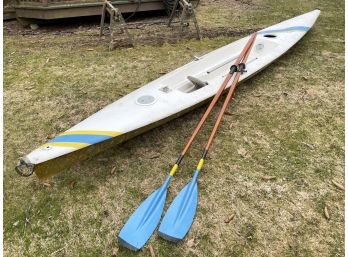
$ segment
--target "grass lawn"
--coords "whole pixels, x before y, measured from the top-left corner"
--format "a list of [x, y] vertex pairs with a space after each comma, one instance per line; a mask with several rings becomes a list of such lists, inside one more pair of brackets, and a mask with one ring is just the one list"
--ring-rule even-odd
[[[138, 45], [133, 48], [120, 48], [108, 53], [106, 39], [99, 41], [97, 26], [76, 28], [66, 33], [53, 31], [29, 33], [5, 31], [4, 42], [4, 233], [4, 255], [9, 256], [150, 256], [149, 244], [158, 256], [304, 256], [326, 256], [335, 257], [344, 255], [344, 192], [335, 187], [332, 180], [342, 184], [344, 179], [344, 2], [320, 0], [262, 0], [250, 1], [204, 0], [196, 12], [203, 31], [231, 31], [214, 37], [205, 37], [201, 42], [190, 38], [169, 43]], [[48, 135], [54, 135], [64, 131], [108, 104], [168, 72], [190, 61], [195, 55], [199, 56], [248, 34], [250, 30], [262, 28], [312, 10], [319, 7], [322, 12], [313, 29], [290, 51], [258, 75], [239, 86], [213, 146], [204, 170], [199, 180], [199, 207], [193, 226], [184, 241], [176, 245], [165, 241], [154, 235], [142, 251], [135, 253], [119, 246], [116, 238], [125, 221], [142, 200], [161, 184], [197, 121], [204, 111], [203, 107], [88, 160], [56, 176], [43, 185], [36, 177], [20, 178], [13, 169], [18, 159], [46, 141]], [[209, 121], [170, 187], [169, 200], [187, 183], [201, 153], [202, 143], [209, 133], [213, 123]], [[146, 27], [143, 32], [150, 35], [156, 28]], [[326, 206], [330, 219], [323, 214]], [[268, 176], [275, 176], [271, 181], [264, 178]], [[233, 215], [229, 224], [224, 221]]]

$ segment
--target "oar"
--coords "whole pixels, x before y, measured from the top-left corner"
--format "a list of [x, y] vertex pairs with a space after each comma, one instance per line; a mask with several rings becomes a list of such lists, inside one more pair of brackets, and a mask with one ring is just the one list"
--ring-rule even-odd
[[166, 198], [167, 188], [171, 179], [176, 172], [185, 155], [211, 111], [216, 104], [234, 73], [237, 69], [237, 67], [243, 58], [245, 54], [251, 46], [251, 38], [249, 40], [237, 59], [234, 65], [232, 65], [230, 70], [220, 87], [195, 129], [192, 135], [188, 141], [183, 151], [172, 168], [170, 172], [162, 186], [152, 193], [135, 211], [130, 217], [120, 232], [118, 237], [121, 244], [126, 247], [132, 250], [138, 250], [142, 248], [151, 236], [159, 223], [163, 210]]
[[[252, 48], [253, 47], [249, 47], [243, 59], [243, 63], [239, 64], [239, 69], [230, 87], [227, 95], [206, 145], [202, 157], [197, 166], [192, 179], [180, 192], [175, 198], [166, 213], [159, 228], [158, 232], [161, 237], [167, 240], [175, 242], [183, 239], [189, 230], [193, 222], [197, 208], [198, 198], [198, 189], [197, 180], [199, 173], [202, 169], [210, 147], [228, 105], [230, 101], [241, 74], [244, 70], [246, 61]], [[256, 36], [255, 32], [251, 38], [251, 46], [255, 40]]]

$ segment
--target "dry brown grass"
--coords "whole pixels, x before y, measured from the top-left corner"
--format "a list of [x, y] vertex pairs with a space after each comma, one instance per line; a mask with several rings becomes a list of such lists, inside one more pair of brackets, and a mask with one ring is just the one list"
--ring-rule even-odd
[[[344, 60], [343, 3], [322, 1], [257, 1], [257, 7], [250, 8], [242, 2], [208, 1], [197, 10], [201, 26], [207, 30], [235, 27], [236, 31], [262, 27], [319, 7], [323, 10], [313, 30], [287, 54], [254, 78], [239, 86], [219, 133], [199, 182], [199, 205], [196, 219], [186, 239], [177, 245], [166, 242], [155, 235], [149, 241], [157, 256], [344, 256], [344, 192], [331, 183], [333, 179], [343, 185], [343, 165], [344, 143], [343, 120]], [[147, 195], [160, 185], [204, 108], [198, 109], [180, 118], [106, 152], [55, 177], [49, 186], [44, 186], [34, 177], [27, 179], [18, 178], [13, 169], [17, 158], [46, 141], [47, 135], [61, 132], [108, 104], [168, 71], [185, 64], [195, 55], [203, 54], [234, 40], [237, 36], [223, 36], [213, 39], [179, 41], [175, 44], [139, 45], [133, 49], [121, 48], [109, 53], [105, 43], [98, 43], [96, 26], [86, 31], [82, 28], [67, 34], [5, 35], [4, 106], [5, 117], [4, 252], [6, 256], [144, 256], [151, 256], [148, 247], [138, 253], [133, 253], [119, 246], [115, 237], [129, 215]], [[200, 155], [202, 143], [212, 125], [211, 120], [196, 142], [177, 177], [170, 186], [169, 201], [186, 184]], [[325, 205], [330, 213], [330, 220], [325, 219]], [[263, 176], [276, 176], [271, 180], [264, 180]], [[235, 217], [228, 223], [224, 223], [231, 215]]]

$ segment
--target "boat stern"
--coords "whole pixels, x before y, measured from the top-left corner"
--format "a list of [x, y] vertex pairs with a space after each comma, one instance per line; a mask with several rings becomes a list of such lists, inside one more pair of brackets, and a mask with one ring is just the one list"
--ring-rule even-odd
[[34, 164], [30, 162], [30, 160], [26, 157], [21, 157], [17, 163], [17, 164], [15, 168], [16, 172], [20, 175], [24, 177], [28, 177], [32, 175], [34, 172]]
[[90, 157], [103, 150], [113, 144], [121, 142], [123, 139], [122, 133], [113, 131], [108, 131], [74, 130], [72, 131], [68, 131], [58, 135], [45, 144], [36, 149], [27, 155], [19, 159], [15, 169], [19, 175], [27, 177], [35, 173], [41, 179], [46, 179], [68, 168], [73, 164]]

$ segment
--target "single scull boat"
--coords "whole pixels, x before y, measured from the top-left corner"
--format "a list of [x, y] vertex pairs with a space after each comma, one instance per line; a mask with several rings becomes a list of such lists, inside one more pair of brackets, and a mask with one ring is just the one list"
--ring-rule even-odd
[[[216, 91], [228, 72], [232, 63], [236, 60], [250, 36], [248, 36], [211, 52], [149, 83], [114, 102], [33, 151], [20, 159], [16, 167], [17, 172], [24, 176], [28, 176], [34, 173], [41, 179], [45, 179], [63, 170], [104, 150], [160, 125], [181, 115], [203, 104], [215, 95]], [[264, 29], [257, 32], [258, 36], [255, 42], [247, 62], [248, 72], [241, 74], [240, 81], [244, 81], [260, 71], [285, 53], [305, 35], [311, 28], [320, 14], [320, 10], [315, 10], [282, 22]]]

